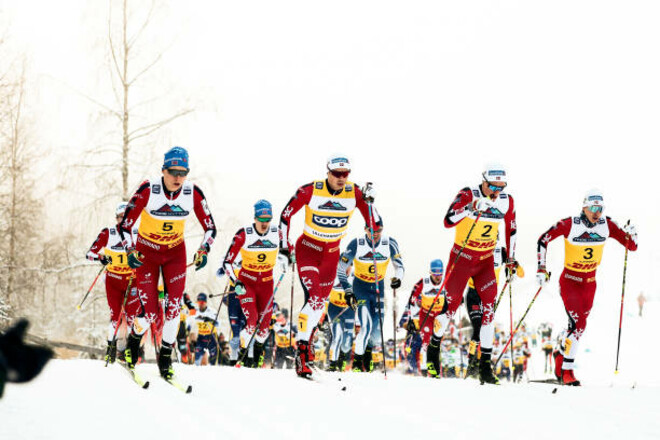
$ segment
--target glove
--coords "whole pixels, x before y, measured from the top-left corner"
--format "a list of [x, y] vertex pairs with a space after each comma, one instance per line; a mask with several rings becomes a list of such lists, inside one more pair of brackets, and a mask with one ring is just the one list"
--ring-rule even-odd
[[540, 286], [545, 286], [549, 280], [550, 278], [550, 274], [549, 274], [544, 266], [540, 266], [537, 271], [537, 280]]
[[127, 263], [131, 269], [136, 269], [143, 265], [143, 260], [144, 256], [138, 251], [134, 249], [131, 250], [127, 252]]
[[295, 259], [294, 255], [291, 251], [290, 248], [286, 248], [280, 247], [279, 253], [278, 256], [283, 256], [287, 258], [288, 264], [292, 264], [295, 263]]
[[245, 294], [246, 290], [245, 286], [244, 285], [241, 281], [237, 281], [234, 287], [234, 290], [236, 294], [240, 296], [241, 295]]
[[409, 319], [407, 323], [406, 324], [406, 329], [407, 331], [412, 333], [417, 331], [417, 329], [413, 319]]
[[226, 274], [224, 267], [225, 266], [221, 266], [216, 272], [216, 276], [220, 279]]
[[190, 298], [190, 296], [186, 293], [185, 292], [183, 297], [184, 303], [189, 310], [191, 310], [195, 309], [195, 307]]
[[636, 228], [634, 225], [630, 224], [626, 224], [625, 226], [624, 224], [623, 231], [635, 242], [637, 242], [637, 235]]
[[282, 273], [283, 273], [287, 272], [287, 268], [289, 263], [289, 257], [281, 254], [278, 254], [277, 259], [277, 263]]
[[369, 182], [362, 188], [363, 198], [367, 203], [373, 204], [376, 193], [370, 182]]
[[484, 197], [477, 199], [472, 202], [472, 209], [475, 211], [483, 212], [494, 206], [494, 202], [489, 198], [487, 197]]
[[203, 268], [207, 263], [207, 257], [208, 251], [205, 247], [201, 246], [196, 252], [194, 258], [194, 264], [196, 268], [195, 270], [197, 271]]
[[524, 272], [521, 265], [514, 259], [508, 259], [505, 264], [505, 274], [508, 279], [511, 273], [511, 281], [515, 278], [524, 278]]
[[344, 297], [347, 304], [350, 307], [355, 311], [357, 310], [357, 305], [358, 303], [356, 298], [351, 288], [345, 289], [345, 293]]
[[398, 289], [401, 285], [401, 281], [399, 278], [393, 277], [391, 280], [391, 285], [390, 285], [392, 289]]
[[112, 263], [112, 258], [111, 256], [101, 255], [100, 254], [98, 262], [99, 261], [103, 266], [107, 266], [105, 265]]

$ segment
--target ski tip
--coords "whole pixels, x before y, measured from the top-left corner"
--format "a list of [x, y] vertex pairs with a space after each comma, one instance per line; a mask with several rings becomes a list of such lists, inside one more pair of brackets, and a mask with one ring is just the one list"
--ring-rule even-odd
[[150, 383], [148, 380], [147, 383], [146, 381], [142, 387], [144, 389], [148, 389], [150, 384]]
[[186, 392], [185, 390], [186, 394], [188, 394], [192, 393], [192, 387], [193, 386], [189, 385], [186, 390]]
[[553, 387], [552, 394], [556, 394], [557, 392], [557, 387], [555, 387], [554, 389]]
[[81, 310], [81, 306], [79, 305], [77, 305], [76, 308], [77, 310]]

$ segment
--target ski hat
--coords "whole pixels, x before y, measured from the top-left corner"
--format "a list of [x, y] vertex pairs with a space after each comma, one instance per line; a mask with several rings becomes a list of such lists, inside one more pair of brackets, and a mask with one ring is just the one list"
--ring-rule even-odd
[[117, 206], [115, 211], [115, 215], [118, 216], [123, 216], [124, 213], [128, 205], [128, 203], [126, 202], [120, 202]]
[[430, 273], [434, 275], [439, 276], [443, 275], [444, 271], [444, 265], [441, 259], [437, 259], [430, 262]]
[[599, 206], [604, 209], [604, 201], [602, 193], [599, 189], [593, 188], [586, 193], [583, 202], [583, 207]]
[[201, 301], [207, 302], [208, 298], [206, 293], [202, 292], [200, 292], [197, 296], [197, 300], [198, 302]]
[[272, 207], [271, 203], [266, 200], [262, 199], [254, 203], [254, 217], [273, 217], [272, 211]]
[[189, 171], [189, 159], [188, 152], [183, 147], [175, 146], [166, 152], [164, 156], [164, 163], [162, 169], [164, 170], [171, 167], [176, 166], [184, 167]]
[[330, 171], [337, 169], [346, 169], [349, 171], [351, 170], [351, 166], [349, 160], [346, 155], [340, 154], [333, 154], [328, 158], [327, 163], [327, 169]]
[[507, 174], [506, 169], [501, 163], [492, 162], [487, 164], [485, 169], [482, 175], [483, 179], [488, 182], [498, 182], [507, 183]]

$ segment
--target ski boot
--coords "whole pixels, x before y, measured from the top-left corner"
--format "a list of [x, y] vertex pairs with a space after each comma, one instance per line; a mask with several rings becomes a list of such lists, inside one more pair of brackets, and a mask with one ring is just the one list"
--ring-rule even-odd
[[334, 372], [338, 371], [338, 361], [331, 361], [330, 360], [329, 365], [326, 371], [330, 372]]
[[108, 344], [106, 352], [104, 359], [106, 362], [106, 364], [113, 364], [116, 360], [117, 354], [117, 350], [116, 341], [108, 341]]
[[494, 375], [491, 361], [490, 356], [486, 356], [482, 354], [479, 365], [479, 379], [482, 384], [487, 383], [492, 384], [499, 385], [499, 379]]
[[429, 377], [438, 378], [440, 377], [440, 369], [439, 354], [441, 339], [433, 335], [431, 339], [427, 348], [427, 374]]
[[254, 345], [253, 356], [253, 363], [252, 368], [260, 368], [263, 366], [264, 360], [264, 347], [262, 343], [257, 342], [256, 341]]
[[562, 375], [561, 380], [562, 384], [570, 386], [581, 386], [581, 385], [580, 381], [575, 378], [574, 374], [574, 370], [570, 369], [568, 370], [564, 369], [563, 371], [562, 369]]
[[352, 371], [355, 372], [365, 372], [366, 370], [364, 366], [364, 355], [361, 355], [355, 354], [353, 358], [352, 367]]
[[171, 358], [172, 354], [172, 347], [163, 343], [160, 350], [158, 357], [158, 366], [161, 377], [167, 380], [171, 379], [174, 375], [174, 371], [172, 367], [172, 362]]
[[466, 376], [470, 378], [475, 378], [475, 379], [479, 377], [479, 360], [476, 354], [474, 355], [469, 357], [467, 372], [466, 371]]
[[239, 351], [238, 359], [235, 363], [239, 365], [248, 368], [254, 368], [254, 358], [249, 356], [248, 356], [246, 348], [241, 348]]
[[553, 353], [554, 361], [554, 373], [557, 379], [561, 381], [563, 375], [562, 371], [562, 367], [564, 359], [564, 357], [559, 350], [557, 350]]
[[127, 347], [124, 353], [125, 358], [126, 362], [126, 366], [130, 369], [134, 369], [136, 364], [138, 363], [140, 348], [140, 344], [142, 335], [136, 335], [132, 331], [128, 337], [127, 343]]
[[311, 377], [312, 373], [313, 360], [310, 360], [309, 355], [309, 349], [310, 343], [306, 341], [300, 341], [298, 344], [295, 359], [296, 374], [300, 377], [306, 378]]

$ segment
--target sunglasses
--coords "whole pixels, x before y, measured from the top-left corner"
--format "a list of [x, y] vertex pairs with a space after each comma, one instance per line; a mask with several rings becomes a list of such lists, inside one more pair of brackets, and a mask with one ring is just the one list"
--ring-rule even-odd
[[331, 170], [330, 172], [334, 177], [339, 178], [346, 178], [349, 176], [350, 172], [351, 171], [341, 171]]
[[603, 207], [601, 206], [597, 206], [593, 205], [595, 206], [589, 206], [588, 209], [590, 211], [593, 213], [598, 213], [603, 211]]
[[256, 217], [256, 220], [261, 223], [267, 223], [271, 221], [272, 219], [272, 217]]
[[496, 186], [489, 182], [487, 182], [489, 190], [493, 192], [496, 192], [504, 190], [505, 187], [506, 189], [506, 184], [502, 186]]
[[169, 174], [174, 177], [183, 177], [187, 176], [189, 172], [188, 170], [168, 169], [167, 170], [168, 174]]

